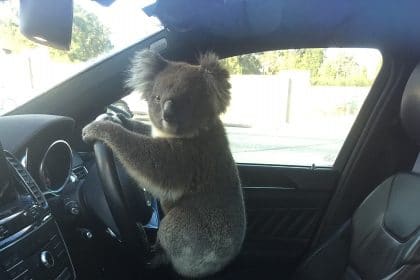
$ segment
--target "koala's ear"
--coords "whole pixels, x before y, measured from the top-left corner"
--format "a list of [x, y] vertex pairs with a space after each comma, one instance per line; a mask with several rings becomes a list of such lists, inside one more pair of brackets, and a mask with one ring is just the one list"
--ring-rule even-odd
[[200, 56], [199, 61], [201, 70], [203, 73], [210, 90], [210, 94], [214, 94], [215, 96], [216, 110], [219, 114], [225, 112], [229, 104], [230, 100], [230, 90], [231, 86], [229, 82], [229, 71], [220, 64], [219, 59], [216, 54], [209, 52]]
[[149, 50], [145, 50], [137, 53], [132, 61], [132, 65], [129, 73], [129, 77], [126, 82], [127, 87], [140, 92], [144, 98], [151, 93], [153, 88], [155, 79], [158, 73], [162, 71], [168, 64], [169, 62], [157, 53]]

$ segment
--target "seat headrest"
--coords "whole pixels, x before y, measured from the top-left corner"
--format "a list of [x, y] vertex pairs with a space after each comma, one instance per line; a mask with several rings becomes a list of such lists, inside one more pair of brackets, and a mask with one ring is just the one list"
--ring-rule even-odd
[[406, 85], [403, 95], [401, 103], [401, 108], [400, 115], [403, 127], [404, 127], [408, 135], [420, 146], [420, 64], [418, 64], [412, 73]]

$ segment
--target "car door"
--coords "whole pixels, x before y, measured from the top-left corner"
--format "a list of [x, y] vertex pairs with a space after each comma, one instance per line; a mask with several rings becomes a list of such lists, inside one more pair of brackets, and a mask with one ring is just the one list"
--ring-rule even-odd
[[222, 63], [227, 67], [231, 74], [232, 98], [230, 106], [223, 118], [233, 155], [238, 165], [244, 193], [247, 213], [247, 233], [242, 252], [238, 260], [240, 267], [267, 267], [267, 263], [275, 263], [276, 270], [286, 272], [291, 270], [309, 248], [338, 181], [340, 171], [335, 162], [364, 101], [368, 94], [381, 66], [382, 58], [379, 51], [370, 49], [301, 49], [297, 50], [281, 50], [247, 54], [224, 59]]

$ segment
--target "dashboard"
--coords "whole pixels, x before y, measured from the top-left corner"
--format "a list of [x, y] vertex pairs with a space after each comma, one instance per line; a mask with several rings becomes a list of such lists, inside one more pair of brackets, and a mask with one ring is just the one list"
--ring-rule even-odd
[[[0, 118], [0, 141], [3, 145], [3, 148], [15, 157], [29, 173], [37, 184], [41, 192], [47, 199], [60, 197], [60, 201], [66, 200], [65, 211], [76, 213], [80, 212], [80, 199], [74, 191], [86, 176], [88, 172], [79, 153], [74, 153], [69, 143], [73, 133], [74, 125], [74, 120], [63, 116], [43, 115], [17, 115], [15, 116], [4, 116]], [[51, 201], [52, 207], [55, 202]]]
[[0, 273], [0, 279], [9, 279], [13, 280], [26, 279], [75, 279], [75, 273], [66, 244], [59, 228], [50, 210], [48, 203], [37, 184], [26, 169], [12, 154], [0, 149], [0, 167], [2, 171], [0, 177], [0, 262], [1, 266]]
[[[72, 118], [50, 115], [18, 115], [0, 117], [0, 155], [0, 279], [18, 280], [23, 279], [76, 279], [76, 273], [79, 279], [100, 279], [99, 274], [87, 275], [79, 272], [86, 266], [87, 271], [92, 270], [92, 265], [98, 265], [98, 271], [103, 271], [103, 265], [90, 262], [96, 255], [89, 258], [86, 252], [90, 239], [100, 231], [120, 245], [119, 232], [103, 192], [92, 153], [77, 151], [71, 146], [75, 123]], [[137, 215], [136, 219], [155, 234], [157, 225], [150, 222], [152, 215], [158, 218], [157, 209], [151, 209], [149, 201], [140, 202], [145, 199], [142, 192], [140, 198], [136, 195], [131, 196], [137, 198], [134, 211]], [[121, 183], [126, 186], [130, 185], [130, 180], [121, 173], [119, 175]], [[101, 236], [99, 247], [104, 247], [104, 240]], [[97, 247], [89, 251], [99, 251]]]
[[[13, 280], [26, 279], [75, 279], [76, 275], [66, 243], [46, 197], [62, 190], [67, 184], [73, 174], [73, 157], [69, 144], [63, 139], [52, 141], [58, 137], [55, 133], [72, 130], [73, 123], [71, 119], [49, 116], [34, 116], [28, 117], [19, 116], [15, 117], [1, 117], [0, 122], [1, 137], [0, 142], [0, 279], [9, 279]], [[46, 144], [38, 146], [32, 146], [38, 141]], [[5, 143], [3, 148], [1, 142]], [[37, 172], [30, 172], [30, 169]]]

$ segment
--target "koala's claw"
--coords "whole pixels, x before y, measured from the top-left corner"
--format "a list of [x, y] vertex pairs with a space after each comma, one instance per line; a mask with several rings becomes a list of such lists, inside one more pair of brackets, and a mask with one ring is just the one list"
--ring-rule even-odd
[[169, 261], [167, 255], [162, 251], [158, 252], [154, 252], [153, 256], [147, 263], [148, 268], [153, 269], [155, 269], [161, 266], [163, 266], [169, 264]]
[[94, 121], [83, 128], [82, 133], [82, 137], [83, 141], [87, 143], [91, 143], [97, 140], [104, 140], [104, 138], [107, 132], [109, 126], [113, 125], [113, 123], [109, 121]]
[[150, 257], [149, 261], [147, 262], [148, 268], [153, 269], [155, 269], [163, 265], [165, 265], [169, 264], [169, 260], [168, 257], [165, 252], [161, 246], [157, 241], [156, 243], [151, 246], [150, 251], [151, 256]]
[[92, 123], [83, 128], [82, 133], [82, 138], [84, 142], [89, 143], [94, 142], [92, 141], [96, 140], [95, 133], [96, 135], [95, 130], [93, 125]]

